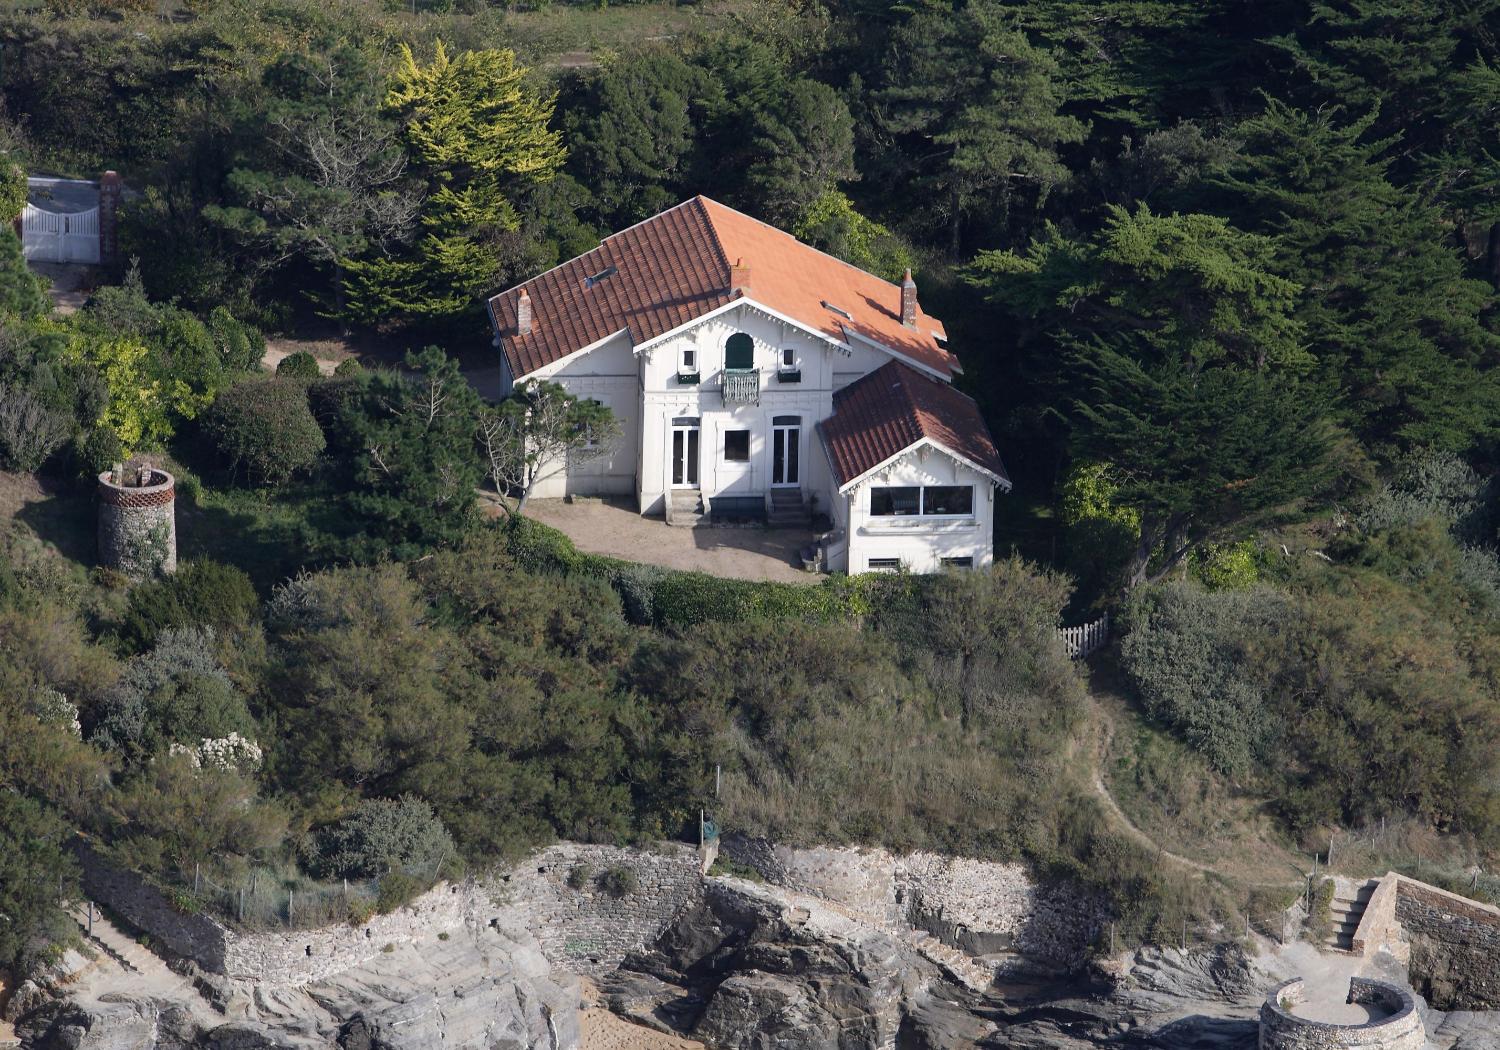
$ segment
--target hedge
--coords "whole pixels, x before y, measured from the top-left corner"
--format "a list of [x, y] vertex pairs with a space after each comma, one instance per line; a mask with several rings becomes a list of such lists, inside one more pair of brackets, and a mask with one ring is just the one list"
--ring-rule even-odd
[[906, 577], [881, 575], [831, 576], [812, 586], [723, 578], [700, 572], [675, 570], [580, 552], [564, 533], [528, 518], [518, 516], [501, 526], [505, 531], [508, 552], [522, 568], [532, 572], [584, 576], [607, 581], [620, 595], [627, 617], [638, 626], [683, 627], [706, 622], [738, 622], [751, 619], [788, 617], [823, 621], [860, 618], [868, 614], [885, 591], [910, 586]]

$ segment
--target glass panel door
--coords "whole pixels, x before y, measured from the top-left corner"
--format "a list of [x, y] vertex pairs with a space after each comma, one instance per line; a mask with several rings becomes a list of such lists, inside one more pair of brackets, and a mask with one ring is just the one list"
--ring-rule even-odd
[[778, 426], [773, 428], [773, 449], [772, 486], [792, 487], [799, 485], [800, 427], [792, 426]]
[[672, 487], [695, 488], [699, 487], [699, 429], [695, 427], [673, 427], [672, 432], [671, 481]]

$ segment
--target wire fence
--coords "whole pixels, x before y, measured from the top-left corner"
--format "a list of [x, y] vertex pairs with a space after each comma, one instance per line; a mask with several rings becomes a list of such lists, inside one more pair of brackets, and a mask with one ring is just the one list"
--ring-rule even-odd
[[1092, 942], [1096, 950], [1112, 955], [1122, 950], [1144, 946], [1176, 948], [1183, 951], [1232, 943], [1242, 943], [1257, 935], [1285, 944], [1295, 940], [1304, 932], [1303, 913], [1290, 909], [1257, 912], [1247, 911], [1231, 919], [1211, 921], [1156, 917], [1144, 919], [1103, 922], [1096, 928]]
[[392, 910], [430, 886], [433, 880], [402, 871], [368, 879], [318, 881], [288, 870], [271, 867], [251, 868], [242, 872], [213, 871], [196, 864], [191, 871], [179, 871], [176, 879], [166, 880], [165, 890], [173, 907], [185, 913], [206, 913], [249, 929], [261, 930], [279, 928], [294, 929], [315, 928], [341, 922], [361, 923], [376, 913]]

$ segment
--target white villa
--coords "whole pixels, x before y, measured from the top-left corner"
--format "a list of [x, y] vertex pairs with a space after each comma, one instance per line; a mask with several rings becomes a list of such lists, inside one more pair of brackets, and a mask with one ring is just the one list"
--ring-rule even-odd
[[775, 526], [826, 514], [833, 527], [821, 540], [823, 566], [831, 571], [909, 570], [918, 572], [991, 563], [995, 494], [1012, 486], [975, 403], [950, 385], [959, 363], [946, 348], [944, 326], [921, 310], [910, 274], [897, 286], [803, 244], [789, 235], [707, 198], [697, 197], [604, 240], [598, 248], [493, 297], [487, 304], [501, 354], [503, 392], [526, 380], [547, 380], [609, 407], [623, 426], [616, 446], [558, 470], [539, 483], [535, 496], [632, 495], [641, 513], [680, 523], [700, 515], [764, 517]]

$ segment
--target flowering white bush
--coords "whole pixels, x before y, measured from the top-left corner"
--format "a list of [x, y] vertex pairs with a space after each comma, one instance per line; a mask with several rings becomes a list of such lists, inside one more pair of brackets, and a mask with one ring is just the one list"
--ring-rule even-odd
[[75, 736], [81, 736], [81, 724], [77, 705], [71, 702], [62, 692], [47, 686], [43, 686], [33, 691], [27, 707], [43, 724], [68, 726]]
[[173, 756], [186, 755], [194, 768], [201, 769], [206, 767], [214, 769], [247, 771], [259, 768], [263, 760], [263, 750], [259, 745], [235, 732], [231, 732], [226, 738], [203, 738], [199, 746], [195, 748], [179, 743], [171, 743], [168, 753]]

